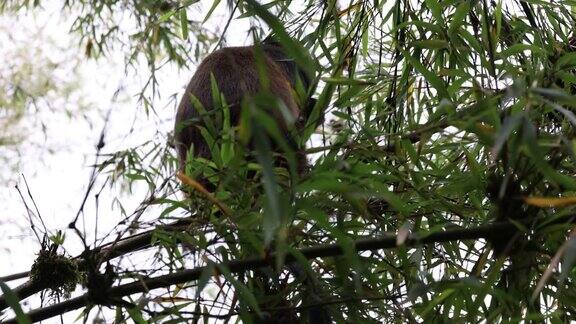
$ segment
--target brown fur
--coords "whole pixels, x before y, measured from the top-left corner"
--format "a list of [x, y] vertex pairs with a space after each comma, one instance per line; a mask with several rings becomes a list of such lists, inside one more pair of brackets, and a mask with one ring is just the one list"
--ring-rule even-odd
[[[188, 150], [193, 146], [195, 155], [206, 158], [210, 158], [210, 150], [197, 127], [194, 127], [202, 122], [193, 119], [201, 118], [190, 100], [191, 95], [195, 96], [208, 112], [214, 109], [211, 88], [211, 73], [215, 77], [219, 90], [230, 107], [231, 118], [233, 126], [238, 123], [240, 112], [240, 104], [245, 96], [256, 95], [261, 89], [261, 84], [255, 60], [253, 46], [246, 47], [231, 47], [218, 50], [208, 56], [202, 61], [187, 87], [176, 113], [175, 140], [179, 161], [179, 169], [184, 169]], [[283, 101], [296, 120], [300, 113], [300, 109], [296, 103], [290, 79], [285, 69], [272, 59], [276, 56], [268, 54], [272, 50], [272, 46], [263, 45], [263, 57], [269, 85], [269, 91]], [[286, 124], [278, 110], [273, 114], [281, 127], [286, 127]]]

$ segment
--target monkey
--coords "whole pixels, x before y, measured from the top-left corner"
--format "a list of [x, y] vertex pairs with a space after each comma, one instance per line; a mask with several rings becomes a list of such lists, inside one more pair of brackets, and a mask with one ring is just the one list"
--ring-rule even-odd
[[[224, 47], [210, 54], [201, 62], [188, 84], [178, 107], [175, 120], [174, 136], [178, 157], [178, 169], [184, 172], [187, 157], [192, 148], [194, 156], [210, 159], [211, 151], [197, 126], [203, 126], [203, 118], [210, 118], [199, 113], [190, 96], [194, 96], [208, 114], [215, 110], [212, 89], [212, 76], [216, 82], [218, 89], [229, 107], [231, 123], [235, 125], [239, 123], [242, 100], [255, 95], [262, 90], [261, 75], [257, 65], [257, 55], [260, 55], [268, 82], [268, 91], [282, 101], [294, 124], [297, 132], [302, 131], [317, 100], [307, 94], [311, 92], [313, 77], [286, 55], [280, 44], [269, 37], [258, 45], [239, 47]], [[284, 134], [288, 143], [296, 149], [298, 174], [302, 174], [307, 166], [306, 156], [297, 146], [288, 131], [288, 122], [278, 107], [272, 111], [272, 116]], [[310, 308], [307, 315], [309, 319], [319, 323], [332, 322], [326, 308]], [[310, 281], [294, 263], [290, 272], [306, 282]], [[296, 313], [285, 318], [277, 314], [271, 314], [272, 317], [262, 320], [267, 323], [274, 322], [273, 318], [286, 322], [292, 322], [288, 319]], [[210, 186], [209, 182], [199, 178], [199, 183], [206, 187]], [[320, 117], [313, 125], [318, 126], [324, 121]], [[303, 92], [304, 98], [297, 94]]]
[[[194, 96], [208, 113], [214, 111], [213, 95], [211, 89], [211, 75], [215, 79], [219, 90], [229, 106], [232, 125], [239, 123], [241, 109], [240, 104], [245, 97], [255, 95], [262, 90], [260, 77], [256, 61], [256, 46], [245, 46], [243, 47], [225, 47], [210, 54], [201, 62], [189, 83], [179, 104], [175, 120], [175, 144], [178, 155], [178, 166], [180, 171], [184, 170], [188, 151], [192, 148], [195, 156], [210, 159], [210, 149], [201, 134], [198, 125], [202, 125], [202, 118], [189, 96]], [[268, 78], [268, 91], [282, 101], [290, 115], [296, 122], [296, 127], [303, 127], [309, 113], [315, 102], [313, 98], [298, 98], [295, 94], [299, 84], [305, 92], [310, 85], [311, 77], [296, 65], [294, 61], [287, 57], [279, 43], [269, 40], [260, 45], [267, 79]], [[276, 109], [271, 113], [291, 145], [296, 146], [294, 142], [288, 137], [288, 124], [280, 109]], [[298, 158], [299, 169], [303, 169], [306, 162], [305, 156], [300, 154]]]

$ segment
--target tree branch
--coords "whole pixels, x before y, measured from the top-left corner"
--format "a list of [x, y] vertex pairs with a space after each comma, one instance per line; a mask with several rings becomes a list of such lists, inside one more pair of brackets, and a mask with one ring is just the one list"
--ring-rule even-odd
[[[150, 247], [150, 243], [154, 232], [154, 229], [146, 232], [140, 233], [126, 238], [120, 241], [109, 243], [88, 252], [92, 253], [98, 253], [97, 259], [105, 262], [128, 253], [144, 249]], [[28, 281], [13, 289], [13, 293], [21, 300], [29, 297], [34, 294], [39, 292], [45, 288], [40, 285], [36, 284], [31, 281]], [[182, 219], [169, 224], [158, 226], [159, 229], [180, 229], [190, 224], [190, 220], [186, 219]], [[28, 271], [16, 274], [7, 276], [0, 278], [3, 281], [8, 281], [23, 278], [30, 275]], [[85, 270], [85, 265], [84, 256], [87, 252], [86, 251], [74, 258], [79, 261], [78, 266], [80, 270]], [[0, 311], [5, 310], [8, 306], [5, 296], [3, 294], [0, 298]]]
[[[109, 298], [115, 298], [122, 297], [137, 293], [141, 293], [156, 289], [199, 279], [204, 271], [216, 268], [226, 268], [232, 273], [240, 273], [261, 267], [273, 265], [276, 255], [272, 254], [266, 258], [250, 258], [242, 260], [237, 260], [185, 270], [156, 277], [148, 278], [114, 287], [109, 290]], [[479, 239], [492, 237], [503, 231], [509, 231], [517, 228], [514, 224], [507, 222], [501, 222], [467, 229], [461, 228], [429, 233], [410, 234], [403, 244], [408, 247], [454, 241]], [[85, 306], [89, 301], [88, 293], [57, 304], [29, 311], [28, 315], [32, 321], [40, 321]], [[355, 243], [355, 251], [360, 252], [371, 250], [396, 248], [398, 239], [396, 235], [388, 235], [380, 238], [360, 240]], [[307, 259], [311, 259], [343, 255], [345, 250], [338, 244], [328, 244], [299, 249], [300, 253]], [[291, 255], [286, 255], [285, 262], [292, 262], [297, 260]], [[15, 318], [2, 323], [17, 323]]]

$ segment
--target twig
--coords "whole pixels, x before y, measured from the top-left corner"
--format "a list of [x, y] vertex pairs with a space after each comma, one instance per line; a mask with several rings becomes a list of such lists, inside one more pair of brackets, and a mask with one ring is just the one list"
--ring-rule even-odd
[[30, 188], [24, 175], [23, 173], [22, 176], [26, 187], [27, 193], [32, 202], [35, 209], [37, 218], [39, 219], [44, 230], [44, 233], [47, 234], [48, 232], [47, 228], [40, 213], [39, 209], [33, 196], [30, 190]]
[[238, 7], [239, 1], [240, 0], [237, 0], [233, 8], [227, 21], [219, 38], [218, 43], [214, 46], [214, 50], [217, 50], [220, 46], [223, 40], [231, 22], [231, 21], [234, 17], [236, 11]]

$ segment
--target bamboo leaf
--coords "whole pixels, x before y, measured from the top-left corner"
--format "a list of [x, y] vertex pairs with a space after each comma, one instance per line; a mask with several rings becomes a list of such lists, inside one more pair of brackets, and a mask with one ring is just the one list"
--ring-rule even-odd
[[450, 97], [445, 85], [444, 81], [429, 70], [425, 67], [417, 59], [413, 57], [406, 51], [402, 51], [404, 56], [408, 61], [418, 72], [422, 74], [427, 81], [437, 90], [439, 99], [445, 98], [450, 99]]
[[7, 303], [9, 307], [13, 310], [16, 315], [16, 320], [18, 324], [25, 324], [32, 323], [29, 318], [23, 311], [20, 305], [19, 299], [14, 293], [11, 288], [2, 281], [0, 281], [0, 288]]

